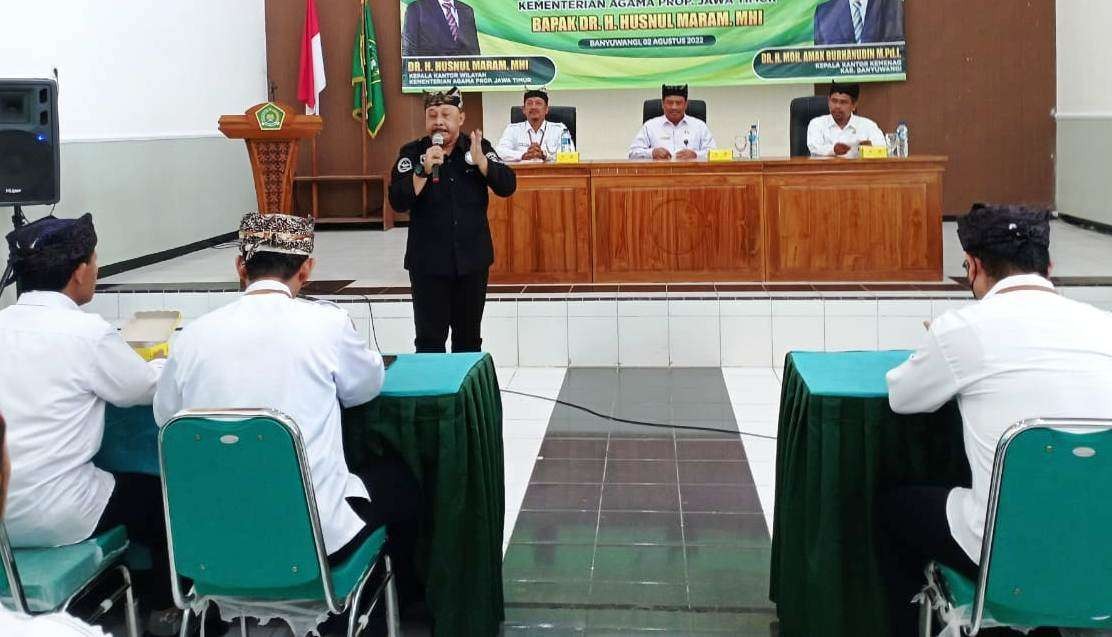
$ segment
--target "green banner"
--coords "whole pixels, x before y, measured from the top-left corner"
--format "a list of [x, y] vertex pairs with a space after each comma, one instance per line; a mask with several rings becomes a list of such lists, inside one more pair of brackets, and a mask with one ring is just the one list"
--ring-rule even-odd
[[524, 86], [575, 89], [653, 87], [665, 83], [686, 83], [702, 86], [839, 81], [885, 81], [906, 79], [906, 48], [904, 44], [904, 0], [401, 0], [402, 90], [412, 92], [456, 86], [474, 90], [520, 90]]

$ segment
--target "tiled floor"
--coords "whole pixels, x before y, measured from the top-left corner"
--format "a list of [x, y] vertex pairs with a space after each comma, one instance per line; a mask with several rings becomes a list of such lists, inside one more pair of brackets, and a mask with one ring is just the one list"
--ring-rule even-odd
[[[316, 261], [315, 280], [355, 280], [354, 286], [408, 286], [408, 278], [402, 266], [408, 229], [400, 228], [386, 232], [371, 230], [343, 230], [319, 232], [316, 239]], [[1093, 276], [1112, 275], [1112, 237], [1083, 229], [1060, 221], [1052, 223], [1051, 255], [1055, 265], [1054, 274], [1058, 276]], [[167, 261], [105, 278], [106, 283], [145, 283], [218, 282], [234, 280], [233, 262], [236, 251], [225, 248], [204, 250]], [[962, 253], [956, 235], [956, 222], [945, 222], [943, 226], [943, 268], [946, 276], [962, 276]]]
[[[507, 610], [506, 634], [678, 634], [775, 635], [773, 610], [767, 599], [770, 538], [747, 452], [739, 433], [732, 400], [780, 390], [772, 372], [731, 377], [736, 387], [731, 391], [721, 369], [571, 369], [567, 371], [558, 399], [586, 407], [602, 415], [713, 431], [647, 427], [615, 422], [562, 405], [555, 406], [534, 462], [510, 455], [528, 448], [511, 448], [511, 430], [507, 430], [507, 483], [515, 483], [528, 465], [532, 473], [519, 510], [507, 511], [507, 529], [513, 528], [504, 561]], [[544, 382], [535, 374], [531, 382], [519, 379], [522, 369], [508, 382], [511, 389], [533, 383], [537, 395], [550, 395], [555, 372]], [[536, 400], [510, 395], [506, 404], [507, 420], [537, 406], [522, 401]]]

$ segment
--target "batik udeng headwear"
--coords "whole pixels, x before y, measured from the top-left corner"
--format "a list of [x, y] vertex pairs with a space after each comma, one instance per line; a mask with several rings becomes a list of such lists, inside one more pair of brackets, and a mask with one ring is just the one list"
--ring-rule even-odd
[[688, 97], [688, 84], [680, 85], [666, 85], [662, 85], [662, 99], [672, 96], [678, 96], [683, 98], [686, 100]]
[[267, 252], [305, 256], [312, 255], [314, 240], [314, 223], [311, 218], [280, 214], [247, 213], [242, 219], [239, 231], [240, 249], [244, 259], [248, 261], [258, 252]]
[[48, 216], [25, 225], [8, 233], [6, 237], [9, 250], [8, 264], [0, 280], [0, 290], [8, 286], [24, 273], [63, 266], [88, 257], [95, 249], [97, 238], [91, 215], [87, 213], [76, 219], [64, 219]]
[[542, 87], [535, 89], [526, 89], [523, 98], [523, 102], [534, 97], [542, 99], [547, 105], [549, 102], [549, 97], [546, 89]]
[[430, 107], [444, 105], [450, 105], [462, 109], [463, 103], [462, 94], [457, 87], [453, 87], [447, 91], [429, 92], [424, 93], [424, 106], [426, 109]]
[[968, 214], [958, 218], [958, 237], [964, 251], [971, 253], [987, 252], [1007, 258], [1015, 256], [1022, 248], [1032, 245], [1048, 249], [1050, 241], [1050, 213], [1046, 210], [1016, 205], [997, 205], [976, 203]]

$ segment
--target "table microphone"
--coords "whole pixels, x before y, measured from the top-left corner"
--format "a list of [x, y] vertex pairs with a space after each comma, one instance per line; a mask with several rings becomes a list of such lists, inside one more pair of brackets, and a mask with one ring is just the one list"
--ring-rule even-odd
[[[444, 135], [438, 132], [431, 136], [432, 145], [443, 147], [445, 142]], [[440, 164], [435, 164], [432, 168], [432, 181], [434, 184], [438, 184], [440, 180], [439, 178]]]

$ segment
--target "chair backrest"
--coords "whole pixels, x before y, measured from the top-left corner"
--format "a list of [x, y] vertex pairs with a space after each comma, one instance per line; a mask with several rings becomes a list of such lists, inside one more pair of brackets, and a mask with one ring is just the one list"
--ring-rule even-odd
[[[707, 108], [705, 100], [688, 100], [686, 110], [686, 114], [701, 120], [709, 125], [707, 118]], [[653, 99], [651, 100], [645, 100], [643, 106], [643, 122], [663, 115], [663, 107], [661, 99]]]
[[[576, 112], [576, 107], [566, 106], [549, 106], [549, 115], [545, 118], [549, 121], [562, 123], [567, 127], [573, 142], [577, 143]], [[525, 121], [525, 119], [522, 106], [512, 106], [510, 114], [510, 123], [517, 123]]]
[[816, 117], [829, 114], [828, 97], [816, 95], [796, 98], [790, 102], [790, 155], [794, 157], [809, 157], [810, 153], [807, 143], [807, 130], [810, 123]]
[[1112, 419], [1039, 419], [1020, 422], [1003, 435], [996, 450], [973, 621], [978, 628], [986, 608], [996, 621], [1022, 626], [1053, 626], [1077, 628], [1112, 628], [1112, 544], [1108, 538], [1112, 523], [1112, 508], [1109, 504], [1108, 486], [1112, 484]]
[[274, 600], [293, 599], [326, 601], [331, 610], [336, 608], [311, 479], [301, 436], [294, 421], [278, 411], [259, 409], [193, 410], [176, 415], [160, 432], [159, 445], [175, 599], [182, 602], [178, 577], [190, 578], [198, 596], [226, 596]]

